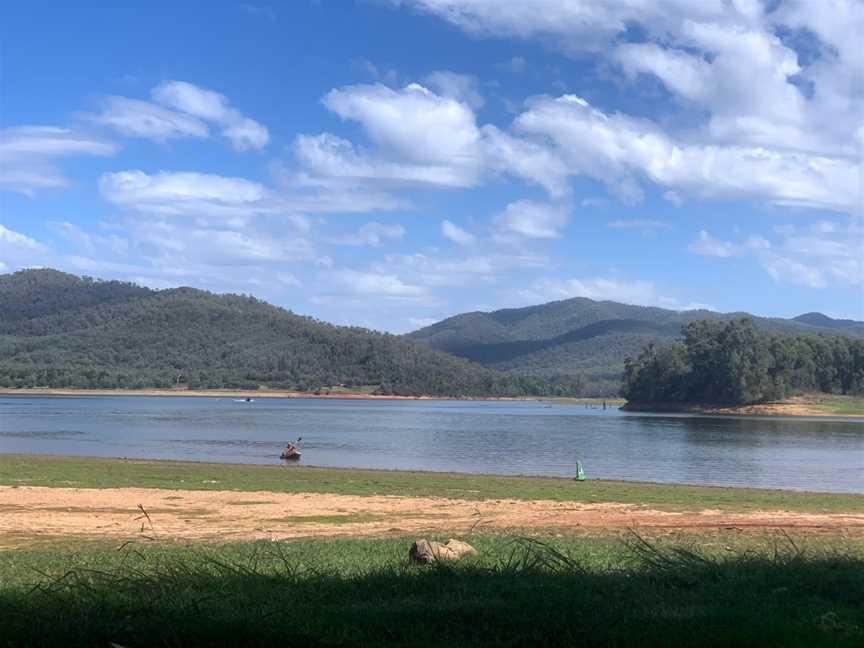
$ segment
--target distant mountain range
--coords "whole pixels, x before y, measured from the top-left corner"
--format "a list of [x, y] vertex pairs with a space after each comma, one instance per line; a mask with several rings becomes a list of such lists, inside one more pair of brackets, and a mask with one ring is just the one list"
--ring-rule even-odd
[[269, 388], [308, 391], [344, 386], [387, 394], [461, 396], [545, 394], [547, 381], [490, 370], [457, 357], [429, 349], [398, 336], [357, 328], [336, 326], [296, 314], [244, 295], [218, 295], [188, 287], [156, 291], [129, 283], [86, 279], [48, 269], [39, 269], [0, 275], [0, 387], [144, 388], [149, 387], [236, 388]]
[[[129, 283], [86, 279], [46, 268], [0, 275], [0, 386], [105, 387], [267, 388], [312, 391], [340, 385], [383, 393], [467, 396], [504, 395], [576, 394], [581, 381], [587, 394], [607, 396], [618, 392], [625, 357], [637, 355], [645, 344], [669, 342], [679, 336], [681, 324], [700, 319], [733, 319], [747, 314], [700, 310], [682, 312], [579, 298], [523, 308], [461, 314], [402, 337], [357, 328], [337, 326], [298, 315], [248, 296], [215, 294], [190, 287], [156, 291]], [[864, 335], [864, 323], [808, 313], [793, 319], [753, 318], [763, 329], [795, 334]]]
[[[408, 338], [437, 350], [453, 354], [499, 370], [543, 376], [562, 374], [579, 374], [585, 378], [589, 392], [598, 395], [609, 395], [617, 391], [626, 356], [636, 356], [648, 342], [662, 343], [678, 338], [682, 324], [701, 319], [728, 320], [750, 315], [746, 313], [719, 313], [707, 310], [677, 311], [580, 298], [574, 298], [530, 307], [460, 314], [409, 334]], [[792, 319], [753, 317], [758, 326], [770, 331], [801, 335], [818, 334], [864, 336], [864, 322], [834, 319], [819, 313], [808, 313]]]

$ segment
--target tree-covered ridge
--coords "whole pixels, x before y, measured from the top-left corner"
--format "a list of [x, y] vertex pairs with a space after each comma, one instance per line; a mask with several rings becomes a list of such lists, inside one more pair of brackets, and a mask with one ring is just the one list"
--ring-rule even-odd
[[783, 335], [759, 329], [750, 317], [729, 321], [697, 321], [682, 327], [683, 342], [662, 346], [648, 344], [636, 358], [626, 360], [622, 395], [630, 402], [647, 404], [660, 403], [741, 404], [783, 399], [796, 392], [811, 391], [848, 394], [864, 392], [864, 339], [838, 335], [798, 336]]
[[[730, 321], [747, 315], [743, 313], [719, 313], [707, 310], [679, 311], [579, 298], [575, 298], [528, 307], [457, 315], [409, 334], [410, 338], [436, 349], [469, 359], [494, 369], [531, 376], [576, 375], [582, 377], [585, 395], [610, 395], [618, 392], [626, 358], [637, 355], [643, 347], [652, 342], [662, 346], [680, 338], [681, 327], [697, 320]], [[793, 334], [836, 334], [864, 336], [864, 323], [850, 320], [835, 320], [816, 313], [809, 313], [793, 320], [774, 318], [753, 318], [758, 327], [773, 332]]]
[[51, 269], [33, 269], [0, 276], [0, 325], [48, 316], [53, 314], [93, 306], [120, 303], [155, 294], [152, 290], [134, 284], [116, 281], [101, 281], [88, 277], [78, 277]]
[[357, 328], [336, 326], [295, 314], [248, 296], [220, 295], [189, 288], [155, 291], [119, 282], [84, 279], [40, 269], [0, 277], [0, 387], [31, 387], [132, 388], [186, 386], [193, 388], [271, 388], [312, 391], [336, 385], [374, 387], [379, 393], [453, 396], [575, 394], [579, 386], [572, 381], [553, 381], [503, 374], [416, 344], [401, 337]]

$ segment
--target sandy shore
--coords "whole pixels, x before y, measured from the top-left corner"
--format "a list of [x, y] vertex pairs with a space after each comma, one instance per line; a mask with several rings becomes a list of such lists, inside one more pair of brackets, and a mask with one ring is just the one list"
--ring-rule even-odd
[[791, 417], [839, 417], [855, 419], [864, 418], [863, 414], [851, 414], [831, 411], [819, 397], [805, 396], [790, 398], [784, 401], [734, 406], [722, 406], [695, 404], [679, 404], [667, 403], [651, 404], [627, 403], [621, 408], [626, 411], [641, 412], [674, 413], [687, 413], [713, 415], [760, 416]]
[[549, 530], [580, 530], [638, 529], [704, 531], [723, 529], [781, 529], [807, 533], [840, 532], [849, 536], [864, 537], [864, 514], [825, 514], [766, 511], [735, 513], [707, 510], [695, 513], [663, 511], [626, 504], [591, 504], [542, 500], [497, 500], [471, 501], [432, 497], [370, 496], [259, 492], [169, 490], [140, 488], [88, 489], [0, 486], [0, 547], [20, 546], [33, 540], [57, 537], [124, 540], [139, 538], [204, 540], [225, 542], [246, 540], [344, 536], [361, 537], [408, 535], [429, 532]]

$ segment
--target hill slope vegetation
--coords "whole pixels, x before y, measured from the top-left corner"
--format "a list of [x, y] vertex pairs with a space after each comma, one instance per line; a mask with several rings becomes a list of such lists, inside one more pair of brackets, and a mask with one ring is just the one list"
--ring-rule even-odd
[[[610, 395], [618, 392], [626, 358], [636, 358], [647, 344], [664, 345], [680, 339], [682, 326], [698, 320], [731, 321], [748, 315], [744, 313], [719, 313], [707, 310], [679, 311], [578, 298], [574, 298], [530, 307], [460, 314], [409, 334], [410, 339], [496, 369], [518, 374], [545, 377], [566, 375], [582, 377], [586, 395]], [[835, 335], [864, 336], [864, 323], [850, 320], [835, 320], [818, 313], [808, 313], [792, 320], [754, 317], [755, 326], [765, 331], [798, 335]]]
[[27, 387], [134, 388], [187, 386], [191, 388], [269, 388], [313, 391], [336, 385], [370, 388], [386, 394], [455, 396], [573, 394], [573, 386], [493, 371], [463, 359], [429, 349], [400, 337], [357, 328], [341, 327], [297, 315], [251, 297], [215, 294], [190, 288], [157, 291], [127, 283], [81, 278], [44, 268], [0, 276], [0, 387]]
[[622, 393], [635, 410], [641, 405], [662, 406], [672, 404], [725, 404], [736, 405], [783, 399], [795, 392], [819, 392], [851, 395], [864, 392], [864, 339], [838, 335], [806, 336], [783, 335], [758, 329], [750, 317], [725, 322], [704, 320], [683, 326], [683, 341], [658, 348], [650, 343], [637, 358], [626, 361]]

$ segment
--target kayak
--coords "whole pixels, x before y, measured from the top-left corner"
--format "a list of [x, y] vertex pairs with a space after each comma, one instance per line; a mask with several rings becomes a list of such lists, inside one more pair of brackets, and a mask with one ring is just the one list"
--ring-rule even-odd
[[283, 452], [280, 456], [280, 459], [287, 460], [299, 460], [302, 454], [300, 451], [295, 451], [291, 453], [287, 453]]

